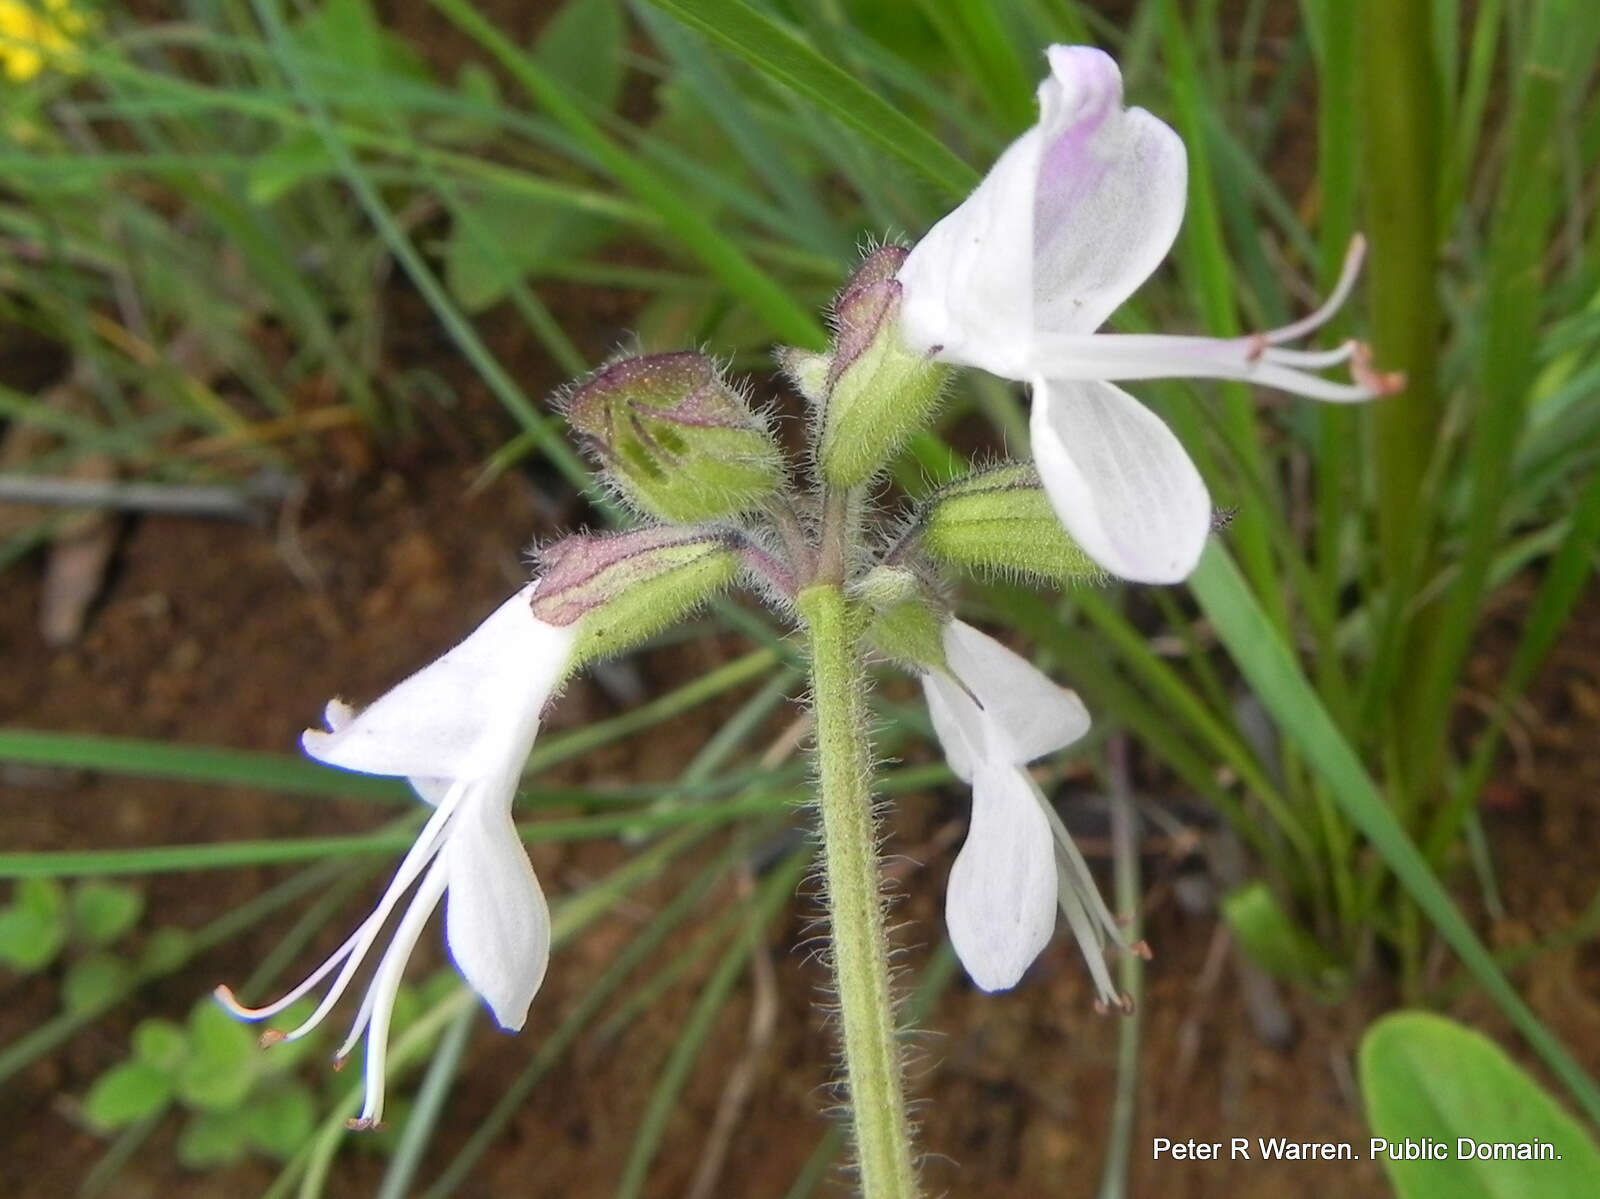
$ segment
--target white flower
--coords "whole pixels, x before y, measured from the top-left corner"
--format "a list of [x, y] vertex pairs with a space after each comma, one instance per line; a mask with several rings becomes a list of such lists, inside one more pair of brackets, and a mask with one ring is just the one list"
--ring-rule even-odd
[[1059, 686], [1005, 646], [961, 621], [947, 623], [942, 640], [950, 672], [924, 671], [922, 683], [933, 724], [952, 771], [973, 786], [973, 805], [969, 834], [950, 872], [947, 897], [947, 923], [954, 948], [972, 980], [987, 992], [1012, 988], [1051, 937], [1059, 904], [1087, 960], [1102, 1005], [1123, 1004], [1104, 962], [1105, 941], [1142, 952], [1142, 946], [1127, 946], [1079, 851], [1025, 766], [1079, 739], [1090, 729], [1089, 715], [1075, 693]]
[[[1043, 483], [1065, 528], [1089, 555], [1114, 574], [1141, 582], [1176, 582], [1193, 570], [1211, 525], [1211, 507], [1205, 485], [1181, 444], [1158, 418], [1109, 380], [1206, 376], [1251, 381], [1322, 400], [1358, 402], [1398, 388], [1402, 380], [1371, 371], [1365, 347], [1353, 342], [1323, 353], [1280, 348], [1312, 333], [1344, 302], [1359, 266], [1361, 243], [1354, 243], [1334, 295], [1313, 314], [1283, 329], [1232, 339], [1095, 333], [1166, 256], [1178, 231], [1186, 199], [1187, 157], [1177, 133], [1145, 110], [1123, 108], [1120, 72], [1111, 57], [1088, 47], [1052, 46], [1047, 53], [1053, 75], [1039, 87], [1040, 120], [1007, 149], [972, 195], [936, 225], [911, 251], [899, 272], [902, 334], [915, 350], [1032, 385], [1032, 442]], [[1338, 383], [1311, 373], [1351, 361], [1355, 383]]]
[[365, 1105], [353, 1127], [373, 1127], [381, 1120], [389, 1027], [401, 975], [424, 926], [442, 896], [446, 896], [446, 936], [456, 967], [506, 1029], [520, 1029], [547, 967], [550, 941], [549, 909], [511, 819], [511, 806], [522, 769], [538, 731], [543, 707], [567, 671], [576, 630], [536, 621], [530, 608], [536, 582], [507, 600], [464, 641], [358, 713], [337, 699], [326, 707], [327, 732], [308, 730], [302, 738], [306, 753], [331, 765], [368, 774], [406, 777], [423, 800], [436, 807], [371, 915], [331, 957], [281, 1000], [257, 1010], [240, 1006], [225, 986], [216, 993], [223, 1005], [241, 1020], [268, 1020], [314, 989], [338, 967], [340, 971], [312, 1016], [291, 1031], [265, 1033], [263, 1044], [303, 1037], [322, 1022], [347, 988], [407, 890], [417, 885], [371, 980], [349, 1036], [335, 1057], [341, 1062], [366, 1032]]

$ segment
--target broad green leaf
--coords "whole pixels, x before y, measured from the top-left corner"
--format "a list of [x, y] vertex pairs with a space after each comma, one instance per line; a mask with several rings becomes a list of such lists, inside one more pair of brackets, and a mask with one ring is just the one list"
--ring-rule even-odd
[[135, 887], [101, 881], [86, 881], [73, 888], [70, 899], [71, 922], [74, 934], [81, 940], [95, 947], [108, 946], [133, 928], [144, 910], [144, 894]]
[[248, 1147], [250, 1132], [248, 1112], [241, 1110], [197, 1113], [190, 1119], [179, 1138], [177, 1145], [177, 1160], [191, 1170], [207, 1170], [231, 1164], [244, 1155]]
[[174, 1022], [159, 1018], [150, 1018], [140, 1022], [133, 1030], [131, 1042], [135, 1057], [141, 1062], [169, 1074], [174, 1073], [188, 1054], [188, 1038], [183, 1029]]
[[477, 313], [501, 300], [512, 287], [553, 260], [583, 255], [598, 247], [612, 227], [609, 222], [588, 215], [549, 207], [507, 193], [489, 193], [478, 200], [457, 203], [444, 253], [445, 282], [464, 310]]
[[620, 94], [622, 79], [624, 25], [619, 0], [568, 0], [540, 31], [533, 50], [534, 58], [572, 94], [585, 98], [600, 110], [612, 110]]
[[156, 1114], [171, 1101], [173, 1090], [171, 1079], [162, 1071], [142, 1061], [127, 1061], [116, 1066], [100, 1076], [91, 1087], [83, 1106], [84, 1115], [93, 1124], [103, 1130], [120, 1128]]
[[1273, 975], [1328, 990], [1336, 989], [1342, 980], [1342, 974], [1331, 954], [1315, 941], [1283, 909], [1269, 887], [1264, 882], [1254, 881], [1234, 890], [1222, 900], [1221, 911], [1231, 930], [1255, 963]]
[[[1584, 1129], [1487, 1037], [1435, 1014], [1415, 1011], [1395, 1013], [1378, 1020], [1366, 1033], [1359, 1052], [1360, 1085], [1373, 1133], [1396, 1147], [1382, 1158], [1387, 1175], [1402, 1199], [1584, 1199], [1595, 1194], [1600, 1177], [1600, 1154]], [[1437, 1146], [1442, 1160], [1405, 1160], [1407, 1143]], [[1545, 1154], [1544, 1160], [1514, 1160], [1515, 1155]], [[1513, 1160], [1496, 1160], [1496, 1152], [1510, 1153]]]
[[62, 1003], [69, 1012], [90, 1012], [107, 1005], [126, 991], [134, 976], [133, 966], [120, 957], [106, 953], [95, 953], [74, 962], [65, 974], [62, 984]]
[[213, 1001], [205, 999], [192, 1010], [188, 1026], [191, 1055], [180, 1067], [177, 1080], [177, 1096], [186, 1106], [211, 1112], [224, 1111], [238, 1107], [248, 1095], [257, 1078], [260, 1055], [255, 1036], [250, 1029], [230, 1016]]
[[140, 971], [145, 974], [165, 974], [177, 969], [192, 952], [192, 936], [185, 930], [175, 927], [162, 927], [153, 931], [145, 943], [140, 954]]
[[65, 894], [60, 884], [51, 878], [22, 879], [17, 885], [12, 903], [0, 913], [0, 962], [23, 973], [37, 972], [53, 961], [67, 940], [68, 930]]
[[257, 157], [250, 169], [246, 184], [246, 195], [253, 204], [270, 205], [310, 179], [334, 174], [337, 169], [320, 138], [306, 130], [290, 131], [273, 147]]
[[309, 1138], [315, 1125], [315, 1105], [311, 1093], [303, 1086], [291, 1085], [276, 1089], [249, 1104], [244, 1110], [249, 1141], [254, 1147], [279, 1160], [289, 1160]]

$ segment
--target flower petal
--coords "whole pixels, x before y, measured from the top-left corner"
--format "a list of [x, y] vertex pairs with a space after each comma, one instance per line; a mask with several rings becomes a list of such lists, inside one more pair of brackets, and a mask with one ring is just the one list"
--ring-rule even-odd
[[1006, 990], [1015, 985], [1052, 936], [1057, 902], [1057, 882], [1050, 829], [1022, 771], [1011, 764], [981, 761], [975, 774], [973, 811], [969, 835], [952, 868], [947, 893], [947, 925], [956, 951], [973, 982], [986, 991]]
[[975, 763], [983, 756], [989, 737], [983, 712], [959, 684], [941, 671], [923, 671], [921, 678], [926, 702], [934, 729], [952, 772], [964, 782], [972, 782]]
[[1078, 46], [1052, 46], [1048, 52], [1053, 77], [1040, 86], [1041, 126], [1046, 132], [1046, 145], [1040, 159], [1033, 214], [1033, 329], [1043, 333], [1089, 332], [1099, 327], [1155, 269], [1169, 252], [1182, 220], [1187, 190], [1186, 149], [1173, 129], [1143, 109], [1122, 108], [1122, 83], [1116, 62], [1099, 50]]
[[530, 1004], [543, 979], [548, 964], [551, 933], [549, 908], [510, 816], [510, 789], [515, 785], [515, 776], [481, 784], [463, 803], [452, 824], [441, 856], [449, 879], [446, 903], [446, 934], [451, 955], [462, 976], [487, 1003], [502, 1028], [521, 1029]]
[[981, 705], [989, 735], [1010, 763], [1021, 766], [1082, 738], [1092, 724], [1087, 710], [1074, 692], [1062, 687], [1004, 645], [962, 621], [953, 620], [944, 627], [943, 644], [951, 670]]
[[1040, 121], [1011, 144], [970, 197], [933, 227], [911, 251], [897, 276], [903, 287], [901, 333], [912, 346], [950, 362], [979, 367], [1005, 377], [1023, 379], [1031, 375], [1036, 335], [1092, 332], [1147, 278], [1168, 252], [1180, 224], [1186, 199], [1187, 166], [1184, 146], [1174, 131], [1143, 109], [1123, 109], [1121, 76], [1113, 59], [1093, 48], [1056, 46], [1048, 50], [1052, 76], [1039, 86]]
[[1211, 527], [1209, 493], [1187, 453], [1166, 425], [1133, 397], [1108, 382], [1035, 379], [1031, 427], [1033, 450], [1042, 483], [1064, 528], [1091, 557], [1113, 575], [1138, 582], [1165, 583], [1181, 581], [1194, 568]]
[[976, 189], [961, 205], [941, 219], [912, 249], [896, 277], [902, 286], [901, 333], [914, 350], [936, 354], [944, 361], [1010, 374], [1009, 365], [1027, 360], [1033, 325], [1032, 273], [1034, 251], [1031, 216], [1042, 143], [1037, 126], [1012, 142]]
[[529, 603], [535, 584], [525, 587], [500, 606], [465, 640], [329, 733], [308, 729], [301, 741], [307, 753], [331, 765], [371, 774], [403, 776], [417, 780], [419, 793], [432, 802], [436, 791], [427, 780], [473, 776], [495, 766], [485, 762], [480, 743], [494, 724], [508, 718], [520, 726], [530, 711], [534, 722], [566, 668], [576, 630], [548, 625], [533, 618]]

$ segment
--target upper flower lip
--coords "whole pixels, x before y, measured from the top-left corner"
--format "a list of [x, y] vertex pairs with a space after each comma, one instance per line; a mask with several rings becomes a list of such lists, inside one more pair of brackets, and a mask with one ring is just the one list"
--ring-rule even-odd
[[[1195, 567], [1210, 529], [1210, 499], [1199, 473], [1171, 431], [1110, 381], [1157, 378], [1218, 378], [1246, 381], [1336, 403], [1365, 400], [1400, 389], [1404, 379], [1373, 370], [1367, 348], [1353, 341], [1323, 352], [1287, 348], [1324, 324], [1348, 295], [1360, 262], [1362, 243], [1355, 240], [1334, 293], [1314, 313], [1278, 330], [1236, 338], [1104, 334], [1096, 331], [1167, 256], [1181, 223], [1187, 192], [1187, 154], [1175, 131], [1144, 109], [1124, 107], [1121, 74], [1112, 58], [1089, 47], [1052, 46], [1047, 52], [1051, 73], [1039, 86], [1039, 120], [1009, 146], [974, 192], [912, 248], [896, 276], [903, 290], [900, 328], [911, 348], [1033, 386], [1033, 443], [1042, 482], [1065, 529], [1102, 567], [1126, 579], [1156, 583], [1178, 582]], [[1319, 372], [1349, 363], [1349, 383], [1324, 378]]]

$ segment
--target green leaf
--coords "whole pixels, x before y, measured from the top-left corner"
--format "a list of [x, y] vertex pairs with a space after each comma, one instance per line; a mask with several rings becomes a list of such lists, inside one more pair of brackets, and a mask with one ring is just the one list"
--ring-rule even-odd
[[18, 883], [12, 904], [0, 913], [0, 962], [24, 973], [31, 973], [42, 969], [54, 960], [67, 940], [68, 932], [65, 894], [60, 884], [52, 878], [23, 879]]
[[162, 927], [153, 931], [145, 943], [140, 954], [140, 971], [144, 974], [158, 975], [170, 973], [182, 965], [192, 951], [192, 936], [185, 930], [175, 927]]
[[133, 1030], [131, 1042], [135, 1057], [141, 1062], [169, 1074], [175, 1073], [189, 1052], [187, 1036], [182, 1028], [172, 1021], [158, 1018], [149, 1018], [140, 1022]]
[[555, 260], [582, 256], [598, 247], [613, 226], [601, 218], [544, 205], [506, 193], [490, 193], [477, 200], [457, 202], [444, 252], [445, 282], [462, 307], [469, 312], [479, 312], [500, 301], [513, 286]]
[[248, 1147], [250, 1132], [248, 1112], [244, 1111], [201, 1112], [190, 1119], [177, 1143], [177, 1157], [181, 1164], [192, 1170], [207, 1170], [231, 1164], [243, 1156]]
[[142, 891], [130, 886], [100, 881], [86, 881], [74, 888], [70, 900], [71, 920], [74, 934], [81, 940], [95, 947], [103, 947], [111, 944], [131, 929], [138, 921], [143, 912], [144, 898]]
[[62, 985], [62, 1003], [69, 1012], [90, 1012], [105, 1006], [125, 992], [134, 975], [133, 967], [125, 960], [112, 954], [95, 953], [74, 962], [65, 975]]
[[246, 195], [253, 204], [265, 206], [273, 203], [303, 183], [313, 178], [334, 174], [337, 168], [319, 137], [307, 131], [295, 130], [289, 132], [273, 147], [257, 157], [251, 166], [246, 182]]
[[213, 1112], [230, 1110], [241, 1104], [248, 1095], [257, 1077], [260, 1057], [255, 1038], [247, 1027], [235, 1020], [209, 998], [196, 1005], [189, 1018], [190, 1056], [180, 1067], [177, 1079], [177, 1096], [187, 1107]]
[[1309, 936], [1283, 909], [1267, 885], [1257, 880], [1235, 890], [1223, 899], [1221, 909], [1230, 929], [1252, 959], [1264, 969], [1276, 976], [1332, 991], [1341, 984], [1342, 974], [1331, 954]]
[[171, 1080], [164, 1072], [142, 1061], [127, 1061], [113, 1067], [94, 1082], [83, 1104], [84, 1115], [94, 1125], [103, 1130], [112, 1130], [137, 1122], [160, 1112], [171, 1101], [173, 1090]]
[[276, 1089], [246, 1107], [244, 1111], [249, 1141], [254, 1147], [279, 1160], [289, 1160], [311, 1136], [315, 1123], [315, 1104], [310, 1091], [303, 1086], [293, 1085]]
[[541, 30], [533, 50], [534, 59], [572, 94], [586, 99], [599, 109], [610, 111], [620, 95], [622, 76], [624, 25], [618, 0], [568, 0]]
[[[1440, 1146], [1443, 1160], [1405, 1160], [1389, 1153], [1381, 1160], [1401, 1199], [1583, 1199], [1594, 1194], [1600, 1174], [1600, 1154], [1582, 1127], [1487, 1037], [1442, 1017], [1424, 1012], [1399, 1012], [1380, 1019], [1366, 1033], [1359, 1052], [1360, 1083], [1372, 1131], [1402, 1152], [1405, 1141]], [[1483, 1160], [1480, 1147], [1512, 1146], [1511, 1153], [1543, 1150], [1551, 1156], [1544, 1160]]]

